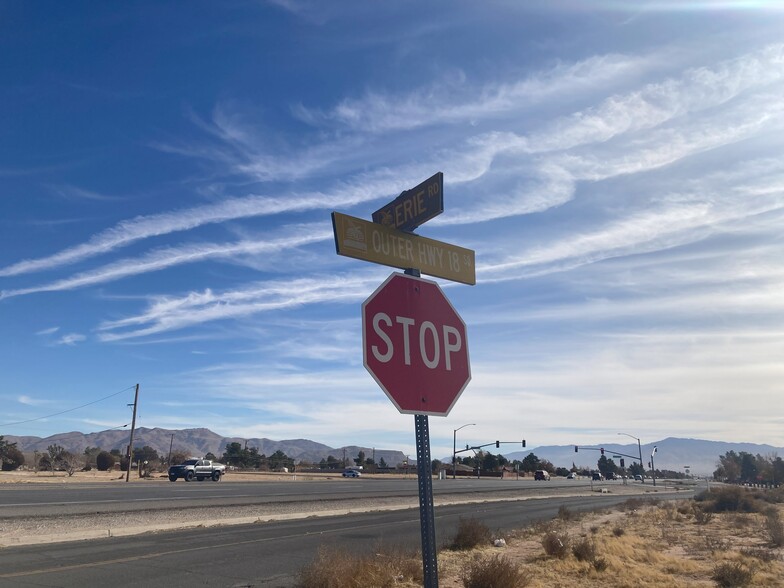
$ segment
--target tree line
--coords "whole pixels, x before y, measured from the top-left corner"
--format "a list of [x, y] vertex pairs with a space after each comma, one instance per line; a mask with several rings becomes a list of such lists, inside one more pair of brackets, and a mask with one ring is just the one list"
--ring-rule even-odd
[[718, 467], [714, 472], [714, 479], [732, 483], [761, 484], [769, 484], [776, 485], [784, 483], [784, 459], [775, 455], [763, 456], [759, 454], [755, 455], [745, 452], [729, 451], [719, 458]]

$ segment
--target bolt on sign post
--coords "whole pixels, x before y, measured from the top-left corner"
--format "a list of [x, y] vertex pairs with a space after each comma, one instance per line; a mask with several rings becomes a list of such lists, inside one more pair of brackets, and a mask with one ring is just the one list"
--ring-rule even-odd
[[424, 582], [424, 588], [438, 588], [438, 581], [428, 415], [447, 416], [471, 378], [466, 326], [436, 282], [419, 278], [421, 273], [472, 285], [476, 283], [474, 251], [416, 235], [409, 232], [443, 212], [443, 175], [439, 172], [375, 212], [372, 222], [335, 212], [331, 213], [337, 254], [406, 270], [405, 274], [393, 273], [362, 304], [363, 363], [368, 371], [401, 413], [414, 414], [416, 440]]

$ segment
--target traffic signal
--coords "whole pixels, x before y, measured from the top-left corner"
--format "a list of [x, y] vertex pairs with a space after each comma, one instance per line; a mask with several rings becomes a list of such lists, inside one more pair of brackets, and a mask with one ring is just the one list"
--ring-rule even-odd
[[623, 468], [625, 467], [625, 463], [623, 458], [621, 458], [620, 461], [620, 467]]
[[522, 440], [522, 447], [525, 448], [526, 446], [526, 441], [524, 440]]
[[575, 453], [579, 452], [578, 451], [578, 447], [576, 444], [574, 448]]
[[605, 448], [600, 448], [601, 455], [603, 456], [605, 452], [604, 449]]
[[500, 446], [500, 441], [496, 440], [496, 447], [499, 448]]

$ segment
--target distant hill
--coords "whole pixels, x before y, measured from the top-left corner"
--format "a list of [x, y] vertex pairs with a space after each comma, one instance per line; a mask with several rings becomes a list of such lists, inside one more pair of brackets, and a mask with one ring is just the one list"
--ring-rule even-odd
[[[317, 463], [331, 455], [338, 459], [343, 459], [344, 451], [347, 459], [351, 460], [357, 456], [360, 450], [369, 458], [374, 456], [377, 462], [382, 459], [391, 466], [397, 465], [405, 460], [405, 454], [400, 451], [365, 448], [354, 446], [335, 448], [316, 442], [305, 439], [283, 440], [279, 441], [263, 438], [248, 439], [236, 437], [224, 437], [206, 428], [175, 430], [141, 427], [134, 432], [134, 447], [150, 446], [163, 456], [168, 455], [170, 444], [173, 451], [179, 451], [194, 456], [202, 456], [210, 452], [220, 457], [229, 443], [236, 442], [244, 446], [257, 448], [260, 454], [270, 455], [279, 450], [299, 462], [303, 461]], [[16, 442], [19, 449], [24, 452], [45, 452], [48, 446], [56, 444], [75, 454], [82, 454], [87, 447], [98, 447], [105, 450], [119, 449], [123, 452], [129, 441], [130, 430], [110, 430], [86, 434], [78, 432], [61, 433], [44, 438], [29, 436], [19, 436], [5, 435], [5, 441]]]
[[[667, 438], [662, 440], [642, 445], [642, 456], [646, 466], [650, 458], [653, 447], [658, 447], [654, 459], [656, 468], [683, 472], [686, 466], [690, 466], [691, 473], [698, 476], [710, 475], [716, 470], [719, 457], [729, 451], [744, 452], [756, 455], [768, 456], [774, 454], [784, 456], [784, 448], [761, 444], [745, 443], [737, 443], [681, 438]], [[556, 466], [571, 467], [573, 463], [578, 466], [584, 466], [595, 468], [600, 455], [599, 451], [584, 449], [575, 454], [574, 445], [566, 446], [540, 446], [527, 451], [515, 452], [504, 456], [509, 460], [521, 459], [533, 452], [537, 457], [548, 460]], [[605, 443], [591, 446], [605, 448], [605, 457], [612, 458], [613, 454], [621, 453], [638, 457], [639, 451], [637, 443], [629, 444]], [[626, 456], [627, 466], [631, 460]]]

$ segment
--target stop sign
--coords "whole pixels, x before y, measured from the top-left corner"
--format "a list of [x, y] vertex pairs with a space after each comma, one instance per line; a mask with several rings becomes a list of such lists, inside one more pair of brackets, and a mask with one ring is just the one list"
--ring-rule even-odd
[[401, 413], [424, 414], [446, 416], [471, 378], [465, 324], [441, 290], [438, 284], [432, 281], [394, 272], [362, 305], [363, 354], [365, 367]]

